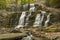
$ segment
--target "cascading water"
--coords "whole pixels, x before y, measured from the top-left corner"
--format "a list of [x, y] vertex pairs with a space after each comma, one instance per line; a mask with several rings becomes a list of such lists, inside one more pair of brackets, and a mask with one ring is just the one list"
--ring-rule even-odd
[[37, 14], [35, 21], [33, 25], [33, 27], [40, 26], [41, 14]]
[[32, 40], [33, 35], [32, 37], [32, 35], [28, 35], [28, 36], [23, 38], [22, 40]]
[[[15, 28], [25, 27], [28, 26], [29, 22], [29, 18], [31, 15], [33, 11], [34, 13], [36, 9], [35, 4], [30, 4], [29, 12], [30, 13], [26, 16], [26, 11], [23, 11], [20, 17], [19, 22], [19, 23]], [[33, 27], [39, 26], [43, 26], [42, 25], [44, 18], [44, 16], [46, 12], [41, 10], [40, 9], [41, 13], [38, 13], [36, 16], [35, 21], [33, 25]], [[50, 21], [50, 17], [51, 13], [49, 13], [47, 17], [47, 21], [46, 19], [44, 26], [48, 26], [48, 22]], [[26, 17], [26, 23], [24, 25], [25, 20], [24, 22], [25, 18]], [[27, 5], [24, 5], [25, 8]]]
[[24, 10], [27, 11], [31, 8], [36, 6], [34, 5], [36, 4], [24, 4], [23, 7]]
[[30, 8], [35, 6], [35, 4], [26, 4], [22, 6], [24, 7], [23, 8], [29, 7], [27, 6], [30, 5]]
[[35, 11], [35, 7], [34, 4], [30, 4], [29, 14], [30, 13], [26, 18], [26, 21], [25, 26], [28, 26], [29, 22], [29, 18], [31, 15], [31, 13]]
[[29, 22], [29, 18], [31, 15], [31, 13], [27, 15], [29, 16], [26, 17], [26, 21], [25, 26], [28, 26]]
[[50, 17], [51, 13], [50, 12], [47, 16], [47, 21], [46, 19], [44, 27], [47, 27], [48, 25], [49, 20], [50, 22]]
[[21, 15], [19, 20], [19, 24], [14, 28], [17, 28], [24, 27], [24, 20], [26, 15], [26, 11], [23, 11]]
[[29, 10], [30, 14], [32, 12], [35, 12], [35, 7], [31, 7]]
[[42, 16], [40, 22], [40, 26], [42, 26], [42, 23], [44, 19], [44, 15], [46, 12], [45, 11], [41, 11]]
[[[41, 11], [41, 14], [37, 14], [35, 21], [33, 25], [34, 26], [42, 26], [43, 18], [44, 20], [44, 15], [46, 12], [45, 11]], [[42, 17], [41, 15], [42, 13]]]

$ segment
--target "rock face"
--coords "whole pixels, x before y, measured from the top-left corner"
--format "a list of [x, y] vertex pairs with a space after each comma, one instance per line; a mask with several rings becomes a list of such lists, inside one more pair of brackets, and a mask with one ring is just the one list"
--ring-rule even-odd
[[0, 13], [0, 28], [2, 26], [6, 26], [7, 25], [9, 21], [8, 22], [9, 18], [8, 20], [9, 16], [7, 15], [10, 15], [6, 12], [2, 11]]
[[[0, 15], [0, 27], [10, 27], [14, 25], [16, 26], [18, 21], [19, 19], [19, 17], [21, 13], [16, 13], [8, 12], [4, 10], [1, 10]], [[17, 22], [15, 22], [16, 20]], [[18, 15], [19, 15], [19, 16], [18, 17]]]

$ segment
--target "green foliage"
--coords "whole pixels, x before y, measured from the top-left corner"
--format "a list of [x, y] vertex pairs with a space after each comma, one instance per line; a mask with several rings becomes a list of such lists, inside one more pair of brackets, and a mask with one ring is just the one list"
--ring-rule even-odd
[[6, 0], [0, 0], [0, 9], [4, 9], [6, 6]]
[[[6, 6], [12, 2], [12, 0], [0, 0], [0, 8], [2, 9], [6, 8]], [[30, 3], [34, 3], [35, 1], [35, 0], [14, 0], [16, 5], [16, 2], [17, 1], [17, 5], [18, 3], [20, 6], [21, 3], [25, 4]]]
[[55, 0], [50, 0], [50, 4], [54, 4]]
[[18, 0], [18, 4], [22, 4], [21, 3], [25, 4], [29, 3], [33, 3], [37, 0]]
[[48, 27], [50, 28], [44, 28], [43, 31], [48, 32], [55, 32], [56, 30], [56, 28]]

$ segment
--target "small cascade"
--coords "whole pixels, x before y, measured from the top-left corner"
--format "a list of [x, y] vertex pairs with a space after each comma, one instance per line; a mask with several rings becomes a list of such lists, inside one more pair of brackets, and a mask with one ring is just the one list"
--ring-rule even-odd
[[[46, 12], [45, 11], [41, 11], [41, 14], [37, 14], [35, 21], [33, 26], [42, 26], [42, 23], [44, 19], [44, 15]], [[42, 17], [41, 15], [42, 13]]]
[[29, 12], [35, 12], [35, 7], [31, 7], [29, 10]]
[[35, 7], [35, 4], [24, 4], [23, 7], [24, 11], [28, 11], [30, 8]]
[[45, 11], [41, 11], [42, 17], [41, 15], [40, 26], [42, 26], [42, 23], [44, 19], [44, 15], [46, 12]]
[[40, 26], [41, 14], [37, 14], [35, 21], [33, 25], [33, 27]]
[[47, 27], [50, 20], [50, 16], [51, 14], [50, 12], [47, 16], [47, 21], [46, 19], [44, 27]]
[[36, 9], [35, 4], [30, 4], [29, 12], [35, 12]]
[[25, 26], [28, 26], [29, 22], [29, 17], [31, 16], [32, 12], [36, 11], [35, 10], [35, 8], [34, 4], [30, 4], [29, 13], [26, 18], [26, 21]]
[[24, 27], [24, 20], [26, 15], [26, 11], [23, 11], [19, 19], [19, 24], [14, 28], [17, 28]]
[[25, 37], [21, 40], [32, 40], [32, 35], [29, 36]]
[[31, 34], [29, 34], [25, 37], [21, 39], [24, 40], [33, 40], [32, 37], [33, 39], [33, 35]]
[[35, 6], [35, 4], [25, 4], [24, 3], [23, 8], [29, 7], [27, 6], [30, 6], [30, 8]]
[[31, 13], [27, 15], [26, 20], [25, 26], [28, 26], [29, 22], [29, 18], [31, 15]]

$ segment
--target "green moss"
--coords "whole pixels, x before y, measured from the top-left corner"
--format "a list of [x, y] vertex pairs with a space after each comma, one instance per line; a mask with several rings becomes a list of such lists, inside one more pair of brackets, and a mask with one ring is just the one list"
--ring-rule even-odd
[[55, 32], [56, 30], [56, 28], [46, 28], [44, 29], [43, 30], [43, 31], [48, 32]]
[[54, 4], [55, 0], [50, 0], [50, 4]]

